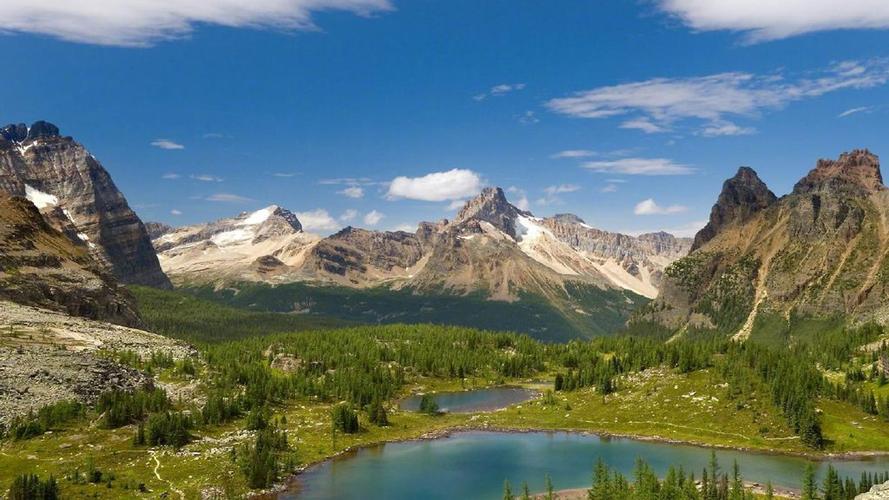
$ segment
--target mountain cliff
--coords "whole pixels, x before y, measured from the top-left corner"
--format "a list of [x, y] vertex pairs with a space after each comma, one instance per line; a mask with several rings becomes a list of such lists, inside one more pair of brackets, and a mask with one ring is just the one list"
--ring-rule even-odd
[[133, 211], [104, 168], [85, 148], [70, 137], [61, 136], [58, 128], [47, 122], [39, 121], [28, 127], [23, 124], [12, 124], [0, 129], [0, 191], [9, 195], [25, 197], [33, 203], [51, 224], [65, 234], [86, 244], [90, 252], [101, 262], [107, 265], [114, 276], [121, 282], [166, 287], [170, 284], [160, 267], [144, 225]]
[[696, 246], [692, 253], [670, 266], [660, 297], [648, 307], [644, 318], [653, 319], [674, 328], [715, 329], [742, 339], [749, 337], [766, 320], [785, 322], [795, 317], [834, 317], [838, 315], [855, 320], [886, 320], [889, 309], [889, 193], [883, 185], [878, 157], [866, 150], [857, 150], [842, 154], [837, 160], [819, 160], [814, 168], [796, 184], [791, 193], [776, 200], [752, 170], [744, 168], [726, 183], [712, 212], [710, 223], [696, 238]]
[[24, 198], [0, 195], [0, 298], [23, 304], [38, 306], [64, 312], [71, 315], [108, 321], [128, 326], [138, 326], [140, 322], [132, 296], [113, 279], [91, 256], [85, 242], [76, 243], [50, 225], [31, 202]]

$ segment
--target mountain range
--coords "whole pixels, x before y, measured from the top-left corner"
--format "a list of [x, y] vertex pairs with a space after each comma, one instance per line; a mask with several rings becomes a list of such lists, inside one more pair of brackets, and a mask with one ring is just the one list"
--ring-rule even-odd
[[741, 340], [763, 331], [788, 333], [799, 318], [886, 322], [889, 303], [889, 192], [884, 185], [877, 156], [866, 150], [853, 150], [834, 160], [820, 160], [785, 196], [777, 197], [751, 168], [743, 167], [723, 185], [706, 226], [692, 240], [658, 232], [634, 236], [598, 230], [571, 213], [540, 218], [509, 203], [502, 188], [487, 188], [464, 205], [453, 220], [420, 223], [415, 232], [370, 230], [350, 227], [325, 237], [306, 232], [295, 213], [276, 205], [203, 224], [176, 228], [160, 223], [143, 224], [97, 159], [71, 137], [63, 137], [55, 125], [40, 121], [29, 126], [15, 124], [0, 128], [0, 279], [3, 298], [136, 327], [140, 321], [137, 307], [124, 285], [172, 286], [233, 305], [284, 312], [336, 316], [359, 322], [436, 322], [518, 330], [551, 340], [610, 333], [630, 324], [658, 324], [680, 335], [712, 330]]

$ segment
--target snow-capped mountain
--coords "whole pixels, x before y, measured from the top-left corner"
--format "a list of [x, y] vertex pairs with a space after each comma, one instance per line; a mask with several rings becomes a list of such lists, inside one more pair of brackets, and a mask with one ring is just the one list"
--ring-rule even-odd
[[149, 224], [163, 269], [178, 283], [204, 283], [232, 280], [276, 282], [319, 281], [354, 287], [386, 285], [395, 288], [462, 293], [482, 292], [492, 299], [516, 301], [522, 293], [549, 294], [571, 281], [604, 289], [628, 290], [646, 297], [655, 298], [664, 267], [687, 252], [692, 242], [662, 232], [634, 237], [595, 229], [569, 213], [541, 219], [510, 204], [501, 188], [489, 188], [465, 205], [454, 220], [420, 224], [416, 233], [372, 231], [349, 227], [325, 239], [305, 232], [292, 212], [274, 206], [211, 223], [174, 229]]
[[309, 251], [321, 238], [304, 232], [296, 216], [288, 210], [273, 205], [256, 211], [243, 213], [233, 218], [221, 219], [214, 222], [175, 229], [163, 228], [153, 231], [156, 236], [153, 242], [162, 267], [174, 281], [201, 282], [224, 280], [236, 280], [259, 281], [294, 280]]

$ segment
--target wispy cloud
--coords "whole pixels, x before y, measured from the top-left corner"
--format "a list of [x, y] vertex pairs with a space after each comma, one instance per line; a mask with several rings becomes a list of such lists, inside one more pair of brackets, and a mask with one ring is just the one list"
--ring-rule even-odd
[[618, 191], [618, 187], [617, 184], [611, 183], [609, 183], [602, 187], [599, 191], [602, 193], [613, 193]]
[[235, 28], [290, 30], [317, 30], [311, 15], [318, 11], [338, 10], [365, 16], [378, 12], [393, 10], [390, 0], [252, 0], [248, 2], [237, 0], [154, 0], [142, 2], [97, 0], [57, 1], [31, 3], [23, 0], [8, 0], [0, 3], [0, 31], [39, 34], [73, 42], [115, 46], [136, 47], [149, 46], [162, 41], [180, 39], [189, 35], [197, 24], [209, 24]]
[[[149, 144], [153, 146], [161, 149], [168, 150], [180, 150], [185, 149], [185, 146], [174, 141], [167, 139], [156, 139]], [[2, 11], [2, 7], [0, 7], [0, 11]]]
[[582, 164], [583, 167], [594, 172], [614, 174], [654, 176], [675, 175], [688, 175], [694, 173], [694, 169], [686, 165], [677, 163], [670, 159], [658, 158], [625, 158], [621, 159], [608, 161], [590, 161]]
[[227, 137], [226, 135], [221, 133], [215, 132], [210, 132], [202, 134], [202, 138], [205, 139], [219, 139]]
[[181, 178], [181, 175], [176, 173], [167, 173], [162, 175], [162, 179], [171, 180], [175, 180]]
[[515, 91], [522, 90], [526, 87], [526, 83], [514, 83], [510, 84], [501, 84], [491, 87], [488, 91], [477, 94], [473, 96], [473, 99], [477, 101], [482, 101], [490, 97], [496, 97], [505, 95]]
[[364, 197], [364, 189], [359, 186], [350, 186], [342, 190], [336, 192], [339, 194], [350, 198], [357, 199]]
[[223, 182], [224, 179], [213, 175], [207, 174], [195, 174], [190, 176], [191, 179], [196, 180], [203, 182]]
[[182, 213], [180, 210], [176, 209], [173, 209], [169, 211], [171, 215], [176, 216], [182, 215]]
[[354, 220], [358, 215], [358, 211], [354, 209], [347, 209], [340, 215], [339, 220], [344, 222], [348, 222]]
[[250, 198], [230, 193], [217, 193], [211, 195], [206, 198], [207, 201], [219, 202], [232, 203], [244, 203], [254, 201]]
[[326, 178], [318, 180], [318, 184], [325, 185], [351, 185], [364, 186], [384, 184], [366, 177], [355, 178], [353, 177], [344, 177], [342, 178]]
[[447, 204], [446, 211], [452, 211], [459, 210], [466, 204], [466, 200], [460, 199], [459, 199], [451, 201], [448, 205]]
[[386, 196], [389, 200], [400, 199], [406, 199], [437, 202], [464, 198], [478, 194], [482, 188], [482, 180], [480, 175], [472, 170], [464, 169], [453, 169], [448, 171], [431, 173], [418, 177], [412, 177], [399, 176], [392, 180]]
[[369, 226], [376, 226], [385, 216], [384, 214], [376, 210], [373, 210], [365, 215], [363, 219], [364, 223]]
[[697, 0], [658, 0], [660, 9], [678, 18], [693, 29], [700, 31], [727, 30], [745, 33], [746, 41], [754, 43], [784, 38], [811, 32], [845, 29], [889, 29], [889, 3], [879, 0], [847, 0], [840, 2], [833, 0], [721, 0], [717, 1]]
[[681, 213], [687, 211], [687, 207], [680, 205], [659, 206], [654, 199], [650, 198], [637, 203], [634, 209], [634, 214], [639, 215], [667, 215]]
[[579, 149], [575, 150], [565, 150], [552, 154], [550, 157], [554, 159], [573, 159], [593, 157], [599, 155], [595, 151], [583, 149]]
[[865, 112], [868, 112], [872, 109], [868, 106], [863, 106], [859, 107], [848, 109], [837, 115], [840, 118], [847, 117], [854, 114]]
[[507, 193], [514, 195], [510, 201], [513, 205], [521, 210], [527, 211], [530, 207], [530, 203], [528, 199], [527, 194], [525, 190], [515, 186], [511, 186], [506, 189]]
[[540, 122], [540, 120], [537, 116], [535, 112], [530, 110], [528, 110], [523, 113], [517, 116], [518, 122], [523, 125], [530, 125], [535, 124]]
[[559, 185], [555, 185], [549, 186], [544, 189], [544, 196], [535, 202], [539, 205], [548, 205], [556, 203], [561, 203], [561, 199], [559, 198], [559, 194], [575, 192], [581, 189], [580, 186], [573, 184], [561, 184]]
[[271, 174], [271, 175], [275, 177], [284, 178], [289, 178], [294, 177], [298, 174], [297, 173], [291, 172], [275, 172]]
[[780, 73], [761, 75], [739, 72], [723, 73], [693, 78], [657, 78], [638, 82], [595, 88], [548, 101], [546, 106], [554, 112], [578, 118], [599, 119], [614, 117], [627, 117], [619, 126], [653, 133], [671, 131], [687, 122], [698, 134], [707, 136], [752, 134], [753, 128], [735, 124], [729, 118], [754, 118], [769, 110], [779, 109], [792, 102], [819, 97], [825, 94], [845, 89], [863, 89], [884, 85], [889, 79], [889, 59], [873, 59], [866, 61], [847, 61], [833, 64], [825, 70], [802, 77], [790, 78]]

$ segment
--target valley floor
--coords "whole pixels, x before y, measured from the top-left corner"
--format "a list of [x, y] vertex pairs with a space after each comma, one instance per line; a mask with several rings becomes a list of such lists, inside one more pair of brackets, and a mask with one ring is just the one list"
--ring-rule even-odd
[[[502, 410], [486, 413], [431, 416], [391, 409], [388, 428], [366, 424], [360, 434], [331, 434], [329, 419], [330, 406], [306, 400], [294, 402], [278, 409], [277, 414], [287, 417], [283, 426], [297, 457], [298, 470], [359, 447], [385, 442], [438, 437], [457, 429], [540, 430], [566, 430], [780, 453], [803, 454], [813, 457], [842, 453], [889, 453], [889, 427], [849, 406], [833, 402], [823, 404], [826, 437], [831, 441], [824, 454], [807, 450], [766, 406], [755, 401], [741, 408], [723, 396], [724, 388], [706, 371], [681, 376], [665, 369], [654, 369], [632, 376], [623, 390], [603, 398], [590, 389], [555, 395], [555, 403], [540, 398]], [[252, 434], [240, 421], [196, 433], [199, 438], [179, 451], [168, 448], [144, 449], [131, 446], [135, 426], [105, 431], [87, 418], [30, 440], [7, 442], [0, 446], [0, 467], [3, 484], [19, 473], [32, 472], [64, 478], [89, 461], [104, 474], [113, 474], [114, 481], [82, 484], [60, 481], [65, 497], [154, 497], [163, 492], [184, 498], [198, 498], [212, 492], [239, 495], [249, 491], [230, 453], [232, 448], [248, 441]], [[411, 391], [435, 391], [460, 389], [460, 384], [442, 380], [425, 380], [412, 384]], [[488, 386], [495, 380], [474, 379], [465, 388]], [[515, 381], [529, 387], [541, 388], [539, 381]]]

